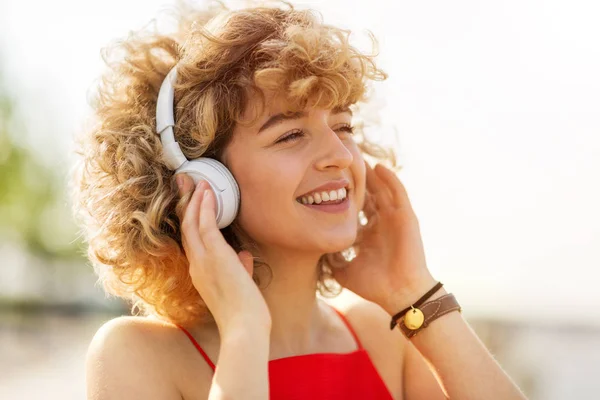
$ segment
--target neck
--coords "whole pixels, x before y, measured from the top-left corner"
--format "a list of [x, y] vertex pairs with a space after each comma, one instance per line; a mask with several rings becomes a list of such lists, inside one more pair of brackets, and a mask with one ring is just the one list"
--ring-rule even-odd
[[269, 251], [262, 250], [261, 255], [270, 267], [272, 274], [268, 274], [266, 270], [260, 267], [257, 271], [261, 280], [261, 291], [270, 310], [272, 323], [271, 334], [271, 352], [272, 358], [278, 358], [293, 355], [310, 353], [319, 341], [319, 334], [322, 330], [325, 320], [316, 292], [318, 277], [318, 271], [317, 266], [320, 255], [292, 254], [288, 251], [273, 250]]

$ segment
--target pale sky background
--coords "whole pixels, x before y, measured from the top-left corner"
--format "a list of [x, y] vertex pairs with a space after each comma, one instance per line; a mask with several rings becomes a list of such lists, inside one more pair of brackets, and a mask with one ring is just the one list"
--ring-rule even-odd
[[[592, 1], [513, 0], [486, 2], [472, 0], [440, 1], [306, 1], [294, 4], [314, 6], [324, 14], [325, 22], [353, 29], [359, 45], [365, 29], [370, 29], [380, 41], [379, 65], [390, 74], [389, 80], [376, 86], [378, 102], [385, 105], [382, 111], [383, 132], [399, 131], [400, 163], [405, 166], [401, 174], [420, 222], [430, 270], [458, 297], [468, 315], [499, 315], [510, 318], [526, 318], [537, 315], [548, 321], [574, 321], [591, 318], [600, 324], [600, 209], [600, 23], [600, 3]], [[0, 1], [0, 63], [25, 116], [30, 135], [23, 138], [51, 165], [67, 165], [73, 132], [79, 128], [88, 109], [85, 97], [102, 69], [99, 48], [146, 23], [169, 2], [153, 0], [55, 1]]]

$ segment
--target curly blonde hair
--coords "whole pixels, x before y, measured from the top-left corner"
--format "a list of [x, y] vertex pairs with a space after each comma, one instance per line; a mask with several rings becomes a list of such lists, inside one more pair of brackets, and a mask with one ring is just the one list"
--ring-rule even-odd
[[[103, 58], [108, 67], [98, 85], [91, 125], [75, 140], [79, 161], [73, 170], [71, 185], [74, 213], [87, 243], [87, 255], [106, 292], [127, 300], [144, 315], [152, 315], [180, 324], [211, 320], [212, 316], [191, 281], [188, 262], [182, 249], [179, 218], [184, 200], [179, 198], [173, 174], [162, 161], [160, 138], [155, 132], [155, 106], [160, 85], [171, 68], [178, 64], [178, 81], [175, 87], [176, 138], [187, 158], [210, 157], [219, 159], [230, 140], [235, 124], [240, 122], [248, 100], [257, 95], [264, 107], [264, 92], [277, 92], [287, 99], [290, 111], [316, 106], [327, 108], [350, 106], [356, 110], [367, 98], [368, 81], [386, 79], [386, 74], [375, 66], [374, 55], [363, 54], [349, 44], [349, 31], [323, 24], [320, 15], [311, 10], [298, 10], [288, 3], [231, 10], [220, 2], [213, 2], [203, 10], [181, 5], [175, 13], [178, 28], [171, 34], [162, 33], [152, 24], [103, 49]], [[320, 278], [316, 289], [324, 296], [338, 295], [340, 288], [329, 282], [334, 258], [325, 254], [319, 262]], [[396, 165], [393, 152], [368, 141], [362, 129], [358, 129], [357, 141], [363, 154]], [[236, 222], [222, 232], [235, 251], [251, 247]]]

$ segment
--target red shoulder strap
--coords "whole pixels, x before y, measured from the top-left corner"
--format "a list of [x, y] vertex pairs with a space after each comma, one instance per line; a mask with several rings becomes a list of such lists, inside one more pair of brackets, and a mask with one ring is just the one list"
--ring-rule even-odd
[[345, 316], [338, 310], [334, 307], [332, 305], [328, 304], [341, 318], [353, 336], [357, 344], [358, 348], [358, 349], [362, 349], [362, 345], [356, 334], [354, 330]]
[[[177, 327], [185, 333], [194, 346], [200, 353], [212, 369], [215, 370], [215, 366], [213, 363], [198, 343], [190, 333], [184, 328], [176, 323]], [[362, 349], [363, 347], [354, 330], [345, 316], [338, 310], [334, 307], [328, 304], [341, 318], [344, 323], [347, 327], [354, 338], [356, 343], [357, 343], [358, 349]]]
[[195, 347], [201, 354], [212, 369], [215, 370], [215, 366], [207, 355], [201, 347], [194, 338], [186, 329], [181, 326], [176, 324], [177, 327], [185, 333]]

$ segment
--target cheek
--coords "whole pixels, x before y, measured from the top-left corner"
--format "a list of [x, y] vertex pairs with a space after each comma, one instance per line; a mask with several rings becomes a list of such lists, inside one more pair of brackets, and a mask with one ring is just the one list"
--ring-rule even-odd
[[261, 242], [273, 240], [272, 236], [285, 229], [285, 226], [280, 226], [283, 221], [288, 221], [290, 209], [293, 205], [293, 195], [295, 190], [294, 179], [289, 171], [284, 171], [281, 167], [277, 168], [264, 160], [246, 163], [237, 169], [236, 179], [240, 188], [241, 198], [241, 205], [238, 219], [241, 226], [253, 239]]
[[272, 227], [276, 229], [273, 224], [277, 211], [276, 204], [281, 200], [277, 198], [277, 194], [270, 191], [265, 187], [265, 181], [260, 179], [245, 179], [239, 182], [241, 195], [241, 202], [238, 220], [242, 228], [255, 240], [260, 242], [264, 240], [263, 236], [265, 232], [265, 227]]
[[243, 136], [239, 136], [227, 147], [227, 154], [228, 166], [235, 178], [239, 186], [241, 197], [240, 209], [237, 219], [242, 229], [255, 240], [261, 242], [271, 242], [282, 232], [290, 227], [281, 224], [289, 220], [290, 213], [294, 206], [293, 199], [297, 184], [302, 178], [301, 167], [280, 155], [276, 154], [270, 154], [259, 149], [255, 143], [249, 141]]
[[277, 173], [268, 169], [260, 169], [257, 165], [250, 169], [241, 176], [238, 181], [242, 200], [241, 211], [246, 214], [251, 213], [254, 209], [258, 212], [263, 211], [273, 205], [282, 202], [283, 190], [273, 189], [281, 186], [273, 180], [277, 179]]

